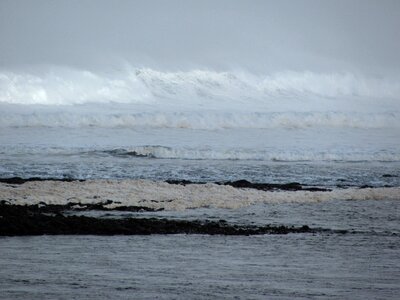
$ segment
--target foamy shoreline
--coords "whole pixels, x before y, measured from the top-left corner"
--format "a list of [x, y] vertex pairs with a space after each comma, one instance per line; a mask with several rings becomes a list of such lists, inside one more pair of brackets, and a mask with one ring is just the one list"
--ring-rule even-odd
[[228, 185], [221, 185], [213, 183], [198, 184], [194, 183], [185, 185], [179, 184], [171, 184], [161, 181], [126, 179], [119, 180], [99, 179], [97, 180], [75, 181], [56, 181], [52, 180], [38, 181], [30, 181], [20, 184], [0, 183], [0, 200], [6, 201], [11, 204], [19, 205], [46, 204], [57, 204], [64, 205], [68, 203], [92, 204], [103, 202], [112, 202], [105, 207], [112, 208], [120, 206], [140, 206], [152, 209], [179, 210], [208, 207], [234, 209], [260, 203], [280, 203], [291, 202], [308, 203], [335, 200], [400, 200], [400, 187], [356, 188], [339, 188], [327, 191], [318, 191], [303, 190], [291, 191], [273, 190], [267, 191], [250, 188], [239, 188]]

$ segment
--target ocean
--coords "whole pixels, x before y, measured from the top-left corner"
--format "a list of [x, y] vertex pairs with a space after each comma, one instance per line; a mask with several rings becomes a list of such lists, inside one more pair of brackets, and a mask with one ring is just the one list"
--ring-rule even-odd
[[[135, 236], [47, 235], [0, 238], [0, 299], [128, 299], [132, 298], [151, 299], [397, 299], [400, 291], [400, 86], [396, 78], [368, 77], [351, 73], [284, 72], [262, 75], [239, 70], [228, 72], [201, 70], [170, 72], [145, 68], [130, 68], [114, 74], [60, 67], [42, 72], [9, 71], [0, 73], [0, 178], [39, 178], [22, 184], [0, 183], [0, 199], [10, 204], [66, 205], [69, 201], [83, 205], [111, 201], [109, 207], [142, 206], [152, 211], [68, 211], [65, 215], [81, 215], [105, 219], [138, 218], [164, 218], [174, 220], [224, 221], [239, 226], [308, 226], [316, 232], [249, 236], [199, 235], [188, 234]], [[238, 188], [223, 184], [239, 180], [255, 183], [283, 184], [298, 183], [303, 188], [296, 190]], [[176, 181], [188, 184], [172, 184], [165, 181]]]

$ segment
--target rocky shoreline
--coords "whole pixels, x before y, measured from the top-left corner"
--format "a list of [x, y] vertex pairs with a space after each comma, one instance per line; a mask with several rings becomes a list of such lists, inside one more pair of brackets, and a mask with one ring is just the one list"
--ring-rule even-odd
[[[185, 180], [169, 180], [159, 183], [148, 181], [110, 181], [100, 182], [67, 178], [27, 178], [13, 177], [11, 178], [0, 178], [0, 182], [3, 186], [3, 192], [0, 202], [0, 236], [37, 235], [75, 235], [135, 235], [158, 234], [250, 235], [327, 232], [332, 233], [346, 233], [346, 231], [337, 231], [328, 229], [312, 228], [306, 225], [298, 227], [269, 225], [261, 226], [230, 224], [224, 220], [215, 221], [201, 220], [178, 220], [174, 219], [137, 217], [113, 218], [90, 217], [85, 213], [76, 215], [76, 212], [93, 211], [152, 212], [173, 209], [184, 209], [211, 206], [233, 208], [269, 201], [298, 201], [311, 198], [317, 201], [334, 197], [342, 199], [365, 199], [370, 197], [376, 198], [375, 191], [357, 189], [353, 190], [333, 191], [328, 189], [303, 185], [295, 182], [283, 184], [254, 183], [244, 180], [221, 182], [215, 182], [211, 185], [204, 182], [193, 182]], [[388, 190], [385, 198], [396, 197], [397, 189]], [[276, 191], [290, 191], [290, 193], [281, 193]], [[34, 183], [25, 185], [28, 181]], [[250, 195], [253, 202], [249, 202]]]
[[[243, 226], [228, 224], [225, 220], [213, 221], [203, 221], [171, 220], [163, 218], [135, 218], [113, 219], [106, 219], [83, 216], [66, 216], [62, 213], [67, 210], [71, 210], [72, 205], [11, 205], [3, 201], [0, 204], [0, 236], [52, 235], [138, 235], [161, 234], [196, 234], [219, 235], [251, 235], [274, 234], [303, 233], [314, 233], [322, 230], [320, 229], [313, 229], [305, 225], [300, 227], [284, 226]], [[96, 206], [81, 208], [86, 210], [91, 209], [105, 209], [101, 203]], [[135, 207], [125, 209], [132, 211], [142, 209]]]

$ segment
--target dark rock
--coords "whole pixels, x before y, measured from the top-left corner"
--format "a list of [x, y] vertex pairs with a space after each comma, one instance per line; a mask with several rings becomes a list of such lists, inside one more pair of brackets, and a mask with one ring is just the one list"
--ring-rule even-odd
[[[83, 216], [65, 216], [60, 213], [50, 215], [43, 212], [39, 206], [26, 206], [10, 205], [2, 203], [0, 206], [0, 236], [39, 235], [87, 234], [94, 235], [136, 235], [159, 234], [182, 234], [237, 235], [283, 234], [292, 233], [312, 233], [317, 232], [306, 225], [299, 227], [275, 226], [268, 225], [264, 226], [229, 225], [225, 220], [213, 221], [201, 221], [173, 220], [153, 218], [102, 219]], [[53, 207], [54, 212], [61, 207]], [[48, 208], [48, 205], [42, 208]]]
[[184, 186], [190, 184], [205, 184], [202, 182], [194, 182], [187, 180], [166, 180], [165, 182], [169, 183], [170, 184], [178, 185], [182, 185]]
[[363, 185], [358, 188], [362, 189], [369, 188], [373, 188], [373, 186], [367, 185]]
[[226, 185], [229, 185], [234, 187], [243, 188], [249, 188], [253, 186], [254, 186], [254, 184], [246, 180], [236, 180], [238, 181], [229, 182], [231, 181], [223, 183]]
[[298, 182], [294, 182], [282, 184], [260, 183], [252, 183], [246, 180], [237, 180], [239, 181], [235, 181], [231, 182], [231, 181], [223, 183], [216, 183], [219, 184], [228, 185], [237, 188], [250, 188], [259, 190], [270, 191], [276, 190], [295, 191], [303, 190], [308, 191], [331, 191], [328, 189], [315, 187], [311, 187], [303, 186], [299, 183]]
[[158, 209], [155, 209], [143, 206], [119, 206], [112, 208], [105, 207], [108, 205], [114, 203], [111, 199], [104, 202], [84, 204], [80, 203], [70, 202], [64, 205], [53, 204], [49, 205], [41, 201], [39, 204], [24, 206], [30, 211], [38, 213], [62, 213], [65, 211], [87, 211], [91, 210], [104, 211], [121, 211], [138, 212], [142, 212], [147, 211], [145, 212], [159, 211], [163, 210], [162, 208]]
[[79, 179], [67, 178], [42, 178], [36, 177], [26, 178], [16, 177], [12, 177], [10, 178], [0, 178], [0, 183], [15, 184], [24, 184], [25, 182], [36, 181], [60, 181], [67, 182], [78, 181], [82, 182], [86, 180]]

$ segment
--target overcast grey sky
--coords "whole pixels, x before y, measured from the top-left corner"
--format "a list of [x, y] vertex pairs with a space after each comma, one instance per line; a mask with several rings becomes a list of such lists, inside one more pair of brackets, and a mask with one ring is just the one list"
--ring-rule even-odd
[[239, 68], [265, 73], [282, 70], [352, 71], [376, 74], [400, 71], [400, 1], [341, 0], [252, 1], [216, 0], [196, 1], [180, 0], [167, 1], [155, 0], [132, 1], [124, 0], [64, 0], [0, 0], [0, 68], [20, 68], [40, 64], [64, 65], [90, 69], [115, 67], [126, 61], [132, 65], [172, 70], [198, 68], [209, 68], [220, 70]]

